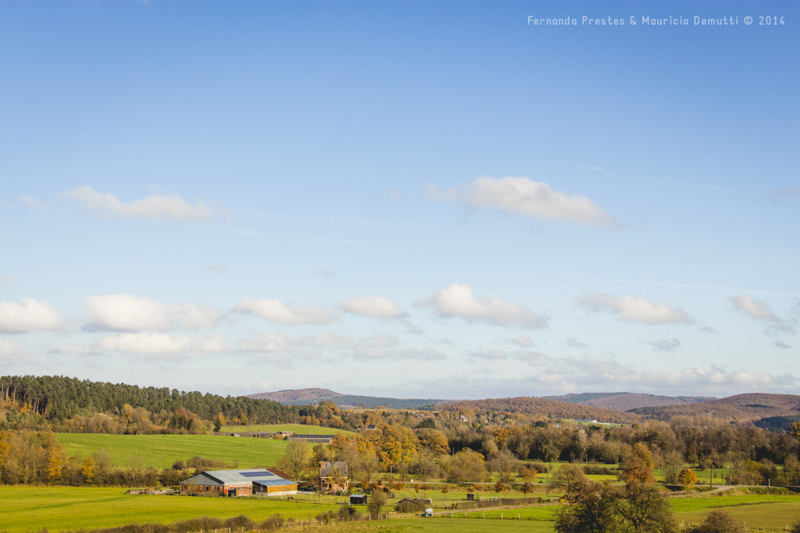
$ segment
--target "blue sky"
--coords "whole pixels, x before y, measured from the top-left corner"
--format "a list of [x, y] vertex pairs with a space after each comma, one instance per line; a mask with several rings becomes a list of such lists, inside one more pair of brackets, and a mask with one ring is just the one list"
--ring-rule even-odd
[[[315, 386], [350, 393], [411, 397], [472, 398], [596, 391], [628, 391], [721, 396], [750, 391], [800, 393], [800, 286], [799, 80], [800, 10], [795, 3], [675, 3], [647, 7], [638, 2], [164, 2], [0, 2], [0, 373], [56, 375], [235, 394]], [[575, 26], [528, 25], [528, 17], [576, 20]], [[644, 17], [688, 19], [687, 25], [643, 25]], [[695, 17], [739, 21], [729, 26], [694, 25]], [[625, 25], [590, 26], [588, 20], [611, 17]], [[759, 25], [769, 14], [779, 24]]]

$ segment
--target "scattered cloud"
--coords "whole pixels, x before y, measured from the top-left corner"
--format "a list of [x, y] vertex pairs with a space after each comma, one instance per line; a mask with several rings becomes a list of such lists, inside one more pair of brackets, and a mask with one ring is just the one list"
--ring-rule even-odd
[[212, 335], [208, 337], [189, 338], [188, 336], [154, 332], [138, 332], [136, 333], [122, 333], [100, 338], [95, 343], [96, 348], [134, 355], [149, 356], [156, 355], [167, 356], [171, 358], [184, 359], [200, 357], [206, 353], [215, 353], [227, 351], [229, 348], [224, 338], [220, 335]]
[[774, 346], [785, 349], [791, 348], [791, 346], [784, 342], [780, 340], [775, 340], [773, 343]]
[[287, 305], [278, 300], [270, 299], [264, 299], [256, 300], [252, 298], [245, 298], [236, 305], [233, 311], [249, 314], [263, 318], [273, 323], [286, 324], [328, 324], [339, 320], [339, 313], [312, 304], [298, 305]]
[[37, 301], [32, 298], [22, 298], [20, 303], [0, 301], [0, 333], [21, 333], [37, 331], [50, 331], [59, 329], [64, 326], [64, 322], [59, 312], [53, 305], [46, 301]]
[[15, 346], [9, 341], [5, 339], [0, 339], [0, 366], [13, 366], [31, 363], [35, 363], [36, 359], [25, 351]]
[[16, 280], [12, 277], [0, 277], [0, 285], [9, 285], [14, 283], [15, 281]]
[[271, 352], [286, 353], [302, 352], [307, 350], [336, 349], [350, 349], [356, 346], [356, 340], [349, 336], [336, 334], [329, 332], [325, 332], [313, 335], [300, 337], [286, 337], [275, 334], [263, 334], [240, 342], [240, 349], [246, 352], [267, 353]]
[[230, 216], [229, 212], [219, 207], [206, 205], [202, 200], [197, 199], [194, 205], [188, 203], [177, 195], [166, 197], [159, 194], [154, 194], [144, 199], [127, 202], [120, 201], [115, 195], [108, 193], [101, 193], [88, 186], [82, 186], [60, 195], [60, 197], [72, 200], [102, 217], [113, 217], [133, 219], [151, 219], [177, 221], [206, 221], [221, 216]]
[[779, 319], [773, 312], [768, 304], [759, 300], [753, 300], [749, 295], [743, 295], [741, 296], [728, 298], [728, 299], [736, 309], [758, 320], [762, 320], [779, 321]]
[[578, 168], [585, 170], [591, 170], [601, 172], [605, 171], [602, 167], [598, 166], [584, 166], [578, 165]]
[[359, 347], [354, 350], [353, 356], [357, 359], [368, 360], [383, 360], [387, 359], [404, 360], [410, 359], [417, 360], [439, 360], [446, 359], [446, 355], [439, 351], [429, 347], [422, 349], [387, 349], [363, 347]]
[[516, 345], [525, 348], [529, 348], [534, 346], [532, 339], [524, 336], [520, 336], [510, 341]]
[[767, 303], [759, 300], [755, 300], [746, 294], [741, 296], [727, 298], [736, 309], [756, 320], [763, 321], [767, 321], [768, 325], [764, 328], [764, 333], [771, 336], [776, 335], [787, 334], [791, 335], [796, 333], [795, 326], [797, 322], [797, 311], [800, 307], [797, 305], [790, 312], [790, 316], [786, 319], [782, 319], [776, 315]]
[[348, 300], [342, 303], [341, 307], [344, 311], [364, 316], [385, 319], [393, 319], [401, 317], [405, 314], [404, 310], [387, 297], [379, 296], [366, 296]]
[[320, 274], [326, 277], [335, 277], [336, 275], [335, 271], [326, 268], [319, 271]]
[[208, 270], [218, 274], [222, 274], [226, 272], [226, 271], [222, 266], [218, 265], [211, 265], [207, 267]]
[[438, 340], [437, 343], [440, 344], [448, 346], [455, 346], [455, 343], [451, 340], [447, 338], [442, 338]]
[[581, 342], [575, 337], [571, 337], [566, 340], [566, 344], [571, 347], [579, 348], [584, 349], [588, 347], [585, 343]]
[[22, 203], [34, 210], [41, 211], [46, 211], [50, 209], [50, 203], [45, 201], [41, 201], [33, 198], [27, 197], [22, 197], [21, 199]]
[[398, 189], [395, 188], [390, 190], [390, 194], [394, 199], [399, 200], [403, 200], [404, 196], [402, 192]]
[[514, 358], [523, 361], [532, 366], [545, 366], [554, 362], [554, 359], [543, 353], [523, 350], [512, 353]]
[[494, 349], [487, 351], [481, 349], [465, 352], [465, 355], [470, 358], [484, 359], [491, 360], [499, 360], [508, 359], [508, 355], [505, 351], [498, 349]]
[[632, 322], [637, 322], [654, 325], [659, 324], [691, 324], [695, 321], [683, 310], [677, 307], [671, 308], [662, 302], [655, 304], [650, 303], [640, 296], [634, 297], [626, 294], [621, 297], [616, 297], [605, 293], [591, 292], [576, 301], [576, 305], [588, 308], [590, 312], [608, 311], [617, 315], [620, 320]]
[[49, 349], [47, 353], [52, 354], [77, 355], [86, 355], [98, 353], [96, 349], [90, 346], [79, 345], [75, 344], [68, 344], [52, 347], [54, 348]]
[[421, 308], [431, 309], [441, 317], [460, 317], [468, 321], [481, 321], [501, 325], [509, 325], [518, 324], [525, 327], [534, 329], [547, 327], [547, 318], [519, 305], [506, 303], [498, 297], [474, 298], [471, 287], [466, 284], [453, 284], [428, 297], [418, 300], [415, 305]]
[[531, 180], [525, 177], [506, 177], [497, 179], [489, 177], [480, 177], [470, 184], [459, 184], [454, 188], [441, 191], [433, 185], [427, 187], [426, 191], [428, 195], [441, 201], [453, 201], [461, 203], [470, 208], [494, 208], [506, 213], [520, 214], [543, 220], [553, 220], [568, 221], [586, 225], [607, 226], [621, 226], [620, 222], [595, 204], [587, 197], [579, 195], [569, 195], [563, 192], [554, 191], [548, 184]]
[[671, 352], [675, 350], [681, 346], [681, 342], [676, 338], [670, 339], [660, 339], [653, 341], [647, 341], [647, 344], [650, 344], [655, 351], [662, 351]]
[[405, 332], [408, 334], [421, 335], [425, 332], [419, 327], [407, 320], [405, 320], [404, 322], [405, 328]]
[[84, 302], [84, 309], [89, 320], [86, 329], [95, 331], [100, 330], [123, 331], [168, 331], [180, 328], [194, 330], [212, 328], [222, 316], [220, 312], [208, 306], [186, 303], [178, 305], [172, 305], [129, 294], [112, 294], [87, 297]]

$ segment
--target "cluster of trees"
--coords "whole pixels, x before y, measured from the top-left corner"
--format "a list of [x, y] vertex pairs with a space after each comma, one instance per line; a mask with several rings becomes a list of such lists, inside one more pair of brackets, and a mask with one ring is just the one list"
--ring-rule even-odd
[[306, 423], [353, 430], [339, 415], [338, 407], [331, 402], [324, 402], [319, 406], [285, 406], [269, 400], [260, 400], [244, 397], [223, 396], [158, 388], [96, 382], [58, 376], [1, 376], [0, 381], [0, 429], [23, 430], [52, 430], [56, 432], [75, 432], [131, 434], [178, 433], [206, 433], [212, 430], [218, 431], [223, 425], [236, 425], [286, 423]]
[[[180, 481], [189, 477], [188, 471], [174, 468], [161, 470], [146, 466], [140, 457], [134, 457], [125, 468], [115, 468], [110, 454], [103, 449], [85, 457], [77, 456], [67, 457], [63, 447], [52, 432], [23, 430], [18, 432], [0, 431], [0, 484], [36, 484], [84, 486], [142, 486], [177, 485]], [[189, 466], [201, 471], [208, 461], [196, 457], [189, 460]]]

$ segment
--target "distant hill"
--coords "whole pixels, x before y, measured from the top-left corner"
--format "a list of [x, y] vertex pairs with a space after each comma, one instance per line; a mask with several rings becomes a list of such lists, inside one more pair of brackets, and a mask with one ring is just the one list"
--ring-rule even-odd
[[599, 422], [614, 423], [632, 423], [642, 420], [641, 416], [637, 414], [549, 399], [532, 397], [518, 397], [512, 398], [462, 401], [446, 403], [437, 407], [442, 410], [453, 411], [494, 411], [524, 414], [535, 418], [594, 419]]
[[328, 389], [314, 388], [307, 389], [285, 390], [280, 391], [259, 393], [248, 395], [248, 397], [256, 399], [266, 399], [286, 404], [290, 402], [311, 402], [329, 399], [344, 396]]
[[656, 407], [678, 405], [686, 405], [714, 400], [714, 397], [692, 397], [684, 396], [674, 397], [634, 393], [622, 392], [620, 393], [593, 393], [573, 394], [562, 396], [548, 396], [543, 398], [583, 405], [623, 411], [628, 411], [645, 407]]
[[633, 410], [635, 413], [664, 420], [668, 420], [675, 416], [709, 416], [718, 419], [741, 423], [746, 422], [751, 422], [760, 427], [785, 427], [793, 421], [800, 421], [800, 396], [792, 395], [757, 393], [750, 393], [689, 405], [678, 405], [662, 407], [645, 407]]
[[443, 403], [450, 400], [432, 399], [404, 399], [384, 397], [345, 395], [326, 389], [313, 388], [309, 389], [302, 389], [260, 393], [249, 395], [249, 398], [273, 400], [282, 404], [296, 406], [317, 404], [321, 401], [330, 401], [336, 404], [341, 408], [355, 408], [362, 407], [367, 408], [384, 407], [392, 409], [418, 409]]

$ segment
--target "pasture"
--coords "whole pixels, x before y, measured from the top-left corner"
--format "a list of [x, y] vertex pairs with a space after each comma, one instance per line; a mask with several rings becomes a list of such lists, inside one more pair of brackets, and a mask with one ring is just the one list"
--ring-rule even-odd
[[64, 531], [82, 528], [100, 528], [120, 526], [137, 522], [169, 523], [201, 516], [224, 518], [245, 515], [257, 522], [279, 513], [286, 517], [306, 519], [331, 509], [338, 509], [338, 505], [327, 503], [272, 501], [246, 499], [167, 496], [125, 495], [125, 488], [95, 488], [2, 486], [0, 490], [0, 531], [7, 533], [22, 533], [46, 528], [52, 531]]
[[125, 467], [134, 460], [142, 462], [146, 467], [169, 468], [178, 460], [186, 460], [195, 455], [224, 461], [232, 467], [247, 468], [258, 466], [274, 466], [285, 453], [288, 441], [267, 439], [202, 435], [133, 435], [60, 433], [56, 435], [68, 456], [79, 456], [86, 457], [101, 449], [107, 450], [116, 466]]

